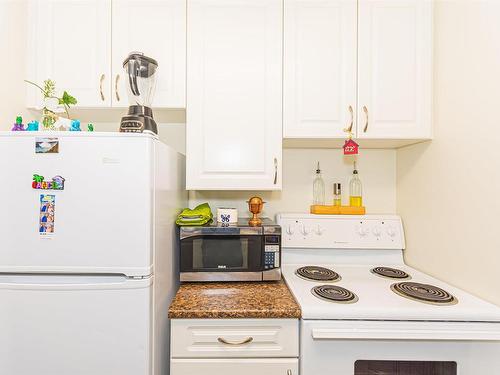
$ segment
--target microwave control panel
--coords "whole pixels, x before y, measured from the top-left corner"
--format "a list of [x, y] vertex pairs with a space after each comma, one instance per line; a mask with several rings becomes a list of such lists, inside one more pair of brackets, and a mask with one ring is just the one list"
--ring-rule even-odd
[[272, 235], [266, 235], [264, 238], [264, 269], [266, 270], [280, 267], [280, 236]]

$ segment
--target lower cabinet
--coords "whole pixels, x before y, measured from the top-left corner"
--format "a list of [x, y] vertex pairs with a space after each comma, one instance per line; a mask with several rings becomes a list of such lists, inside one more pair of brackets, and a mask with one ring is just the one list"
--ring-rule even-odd
[[171, 319], [171, 350], [170, 375], [189, 375], [194, 374], [213, 375], [297, 375], [299, 366], [299, 319]]
[[186, 375], [193, 374], [216, 375], [298, 375], [298, 358], [270, 358], [262, 359], [256, 358], [238, 359], [233, 358], [229, 359], [171, 359], [171, 375]]

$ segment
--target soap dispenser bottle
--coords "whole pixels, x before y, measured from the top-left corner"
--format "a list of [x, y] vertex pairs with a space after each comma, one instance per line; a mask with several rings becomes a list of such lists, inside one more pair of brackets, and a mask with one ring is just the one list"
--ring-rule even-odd
[[354, 168], [352, 176], [350, 180], [349, 189], [350, 187], [350, 196], [349, 203], [350, 201], [350, 206], [357, 207], [361, 207], [363, 206], [362, 197], [362, 185], [361, 180], [360, 180], [358, 175], [358, 171], [356, 168], [356, 162], [354, 162]]
[[324, 205], [325, 203], [325, 185], [321, 173], [319, 161], [318, 160], [317, 167], [315, 177], [313, 183], [313, 204], [316, 205]]

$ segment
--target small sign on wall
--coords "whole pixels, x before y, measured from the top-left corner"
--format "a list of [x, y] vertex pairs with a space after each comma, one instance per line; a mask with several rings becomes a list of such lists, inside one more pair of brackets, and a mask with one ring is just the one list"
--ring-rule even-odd
[[357, 155], [359, 151], [359, 146], [355, 141], [351, 139], [347, 139], [345, 142], [343, 147], [344, 155]]

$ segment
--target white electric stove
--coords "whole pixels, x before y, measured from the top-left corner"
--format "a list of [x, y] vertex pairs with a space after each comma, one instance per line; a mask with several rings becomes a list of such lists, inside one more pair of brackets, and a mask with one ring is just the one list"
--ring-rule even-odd
[[406, 265], [403, 259], [405, 244], [403, 227], [399, 216], [323, 216], [304, 214], [278, 214], [277, 221], [282, 227], [282, 271], [286, 282], [302, 309], [301, 334], [301, 375], [325, 374], [344, 375], [500, 375], [500, 308]]

